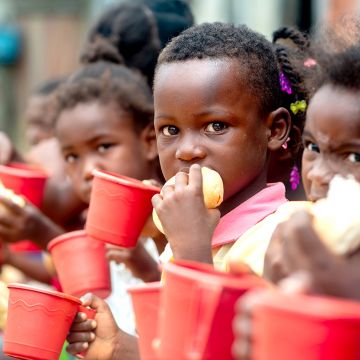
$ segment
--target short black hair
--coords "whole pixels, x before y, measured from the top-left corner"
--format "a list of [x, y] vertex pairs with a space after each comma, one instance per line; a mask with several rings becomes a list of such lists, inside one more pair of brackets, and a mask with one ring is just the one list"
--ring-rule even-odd
[[319, 67], [319, 75], [316, 79], [314, 91], [325, 85], [331, 85], [342, 88], [356, 91], [360, 91], [360, 44], [356, 44], [339, 53], [334, 54], [330, 54], [323, 52], [317, 54], [317, 60]]
[[137, 129], [142, 129], [153, 122], [153, 100], [151, 90], [144, 78], [140, 73], [132, 70], [121, 64], [122, 60], [116, 50], [109, 42], [104, 39], [99, 38], [90, 44], [83, 57], [83, 66], [69, 77], [67, 81], [60, 87], [57, 93], [57, 111], [58, 115], [64, 110], [75, 107], [78, 103], [85, 103], [93, 101], [97, 101], [101, 103], [112, 103], [131, 113], [134, 120], [134, 124]]
[[[285, 28], [274, 34], [274, 40], [273, 44], [262, 35], [243, 25], [236, 26], [232, 24], [216, 22], [214, 23], [206, 23], [187, 29], [169, 43], [159, 56], [157, 68], [166, 63], [179, 62], [194, 59], [232, 59], [238, 62], [242, 68], [246, 70], [247, 84], [247, 89], [257, 99], [261, 112], [268, 113], [279, 107], [284, 107], [288, 109], [293, 118], [292, 127], [297, 126], [302, 131], [305, 117], [303, 112], [296, 116], [290, 112], [290, 104], [298, 100], [308, 100], [307, 91], [303, 81], [303, 77], [297, 66], [292, 62], [299, 52], [305, 52], [308, 47], [307, 39], [294, 29]], [[279, 79], [281, 70], [288, 79], [293, 91], [290, 95], [281, 90]], [[276, 43], [280, 38], [291, 39], [294, 44], [293, 48]], [[299, 146], [299, 142], [291, 145], [291, 131], [289, 145]]]
[[232, 58], [248, 68], [247, 77], [248, 88], [256, 97], [262, 110], [268, 112], [279, 106], [280, 92], [278, 68], [276, 58], [270, 42], [263, 36], [251, 30], [244, 25], [238, 26], [217, 22], [213, 23], [206, 23], [196, 26], [191, 27], [172, 40], [164, 49], [159, 57], [157, 67], [165, 63], [177, 62], [195, 59], [221, 59]]

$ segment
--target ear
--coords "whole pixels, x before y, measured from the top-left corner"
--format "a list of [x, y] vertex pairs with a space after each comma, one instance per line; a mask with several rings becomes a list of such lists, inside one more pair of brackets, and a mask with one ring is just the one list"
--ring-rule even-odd
[[149, 124], [143, 129], [142, 130], [140, 134], [140, 139], [142, 143], [145, 156], [146, 160], [152, 161], [156, 159], [158, 155], [156, 141], [156, 136], [155, 131], [153, 123]]
[[269, 130], [268, 133], [268, 149], [271, 151], [275, 151], [281, 148], [281, 146], [285, 143], [289, 136], [291, 125], [291, 118], [290, 114], [287, 109], [281, 107], [271, 112], [268, 116], [266, 123]]

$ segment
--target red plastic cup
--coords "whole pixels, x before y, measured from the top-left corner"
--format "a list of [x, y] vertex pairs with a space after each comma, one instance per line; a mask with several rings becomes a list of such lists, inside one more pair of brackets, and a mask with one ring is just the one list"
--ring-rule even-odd
[[58, 360], [69, 329], [81, 303], [79, 299], [63, 293], [39, 289], [25, 285], [15, 284], [10, 284], [8, 287], [10, 291], [7, 323], [4, 336], [4, 341], [3, 352], [7, 355], [21, 359], [38, 360]]
[[46, 172], [36, 167], [24, 164], [16, 163], [12, 163], [8, 165], [0, 165], [0, 179], [6, 188], [12, 189], [16, 194], [24, 196], [28, 200], [37, 207], [41, 207], [42, 203], [45, 186], [48, 175]]
[[87, 235], [84, 230], [80, 230], [61, 235], [53, 240], [48, 245], [48, 249], [52, 256], [62, 289], [67, 293], [79, 297], [89, 292], [91, 292], [100, 297], [105, 298], [111, 293], [111, 281], [109, 267], [109, 263], [106, 258], [105, 244]]
[[162, 286], [160, 282], [155, 282], [133, 286], [128, 288], [128, 291], [131, 295], [136, 321], [136, 326], [139, 337], [139, 341], [140, 355], [142, 360], [152, 360], [157, 359], [154, 341], [155, 341], [157, 334], [158, 320], [160, 300], [160, 293]]
[[128, 248], [135, 247], [139, 236], [152, 210], [151, 197], [160, 192], [159, 188], [147, 185], [138, 180], [112, 173], [94, 170], [94, 175], [90, 202], [85, 229], [88, 234], [100, 240], [119, 246]]
[[176, 359], [232, 359], [231, 348], [234, 338], [232, 330], [232, 322], [234, 315], [234, 308], [236, 300], [250, 289], [264, 287], [266, 282], [258, 277], [251, 275], [238, 277], [230, 274], [214, 270], [212, 266], [182, 261], [178, 261], [174, 263], [168, 263], [164, 265], [165, 281], [161, 297], [161, 309], [159, 323], [159, 334], [160, 344], [158, 354], [159, 359], [168, 359], [170, 354], [176, 354]]
[[317, 360], [321, 359], [332, 360], [344, 359], [349, 360], [360, 360], [360, 303], [323, 297], [314, 297], [303, 295], [287, 295], [273, 291], [260, 298], [253, 312], [253, 359], [260, 360], [270, 360], [274, 359], [281, 360]]
[[[0, 165], [0, 179], [4, 186], [12, 190], [17, 194], [23, 196], [33, 204], [38, 207], [41, 207], [43, 201], [43, 197], [46, 181], [48, 177], [47, 173], [37, 167], [18, 163], [12, 163], [8, 165]], [[10, 245], [10, 249], [14, 251], [39, 251], [39, 247], [34, 244], [31, 241], [25, 240], [18, 243]]]

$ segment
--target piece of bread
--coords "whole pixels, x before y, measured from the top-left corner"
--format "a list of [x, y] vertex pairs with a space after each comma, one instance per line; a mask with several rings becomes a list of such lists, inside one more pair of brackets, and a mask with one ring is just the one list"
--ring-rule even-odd
[[[201, 170], [203, 179], [203, 190], [204, 200], [205, 206], [209, 209], [216, 208], [222, 203], [223, 199], [224, 190], [223, 183], [221, 177], [217, 171], [202, 166]], [[161, 223], [154, 208], [152, 216], [154, 223], [159, 230], [164, 233]], [[175, 183], [175, 176], [167, 181], [163, 186], [174, 185]]]
[[[4, 197], [10, 200], [14, 203], [21, 207], [24, 207], [25, 205], [25, 201], [22, 197], [15, 194], [12, 190], [5, 187], [1, 181], [0, 182], [0, 196]], [[0, 211], [3, 211], [7, 208], [0, 203]]]
[[344, 178], [338, 175], [333, 178], [330, 184], [329, 190], [326, 198], [320, 200], [313, 204], [310, 211], [314, 217], [313, 224], [316, 231], [321, 238], [335, 254], [346, 255], [352, 253], [360, 248], [360, 213], [359, 209], [360, 203], [360, 183], [351, 178]]

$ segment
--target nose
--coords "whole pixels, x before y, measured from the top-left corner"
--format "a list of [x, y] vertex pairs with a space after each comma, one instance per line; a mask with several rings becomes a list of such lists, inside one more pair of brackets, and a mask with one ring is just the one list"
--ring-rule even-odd
[[205, 158], [206, 154], [205, 148], [201, 143], [201, 139], [195, 134], [189, 133], [184, 135], [179, 139], [176, 154], [176, 159], [188, 162], [195, 161]]
[[88, 157], [84, 160], [82, 172], [83, 174], [83, 179], [87, 182], [92, 180], [93, 178], [93, 171], [96, 170], [100, 170], [101, 168], [100, 164], [99, 163], [95, 157]]
[[313, 165], [307, 174], [307, 178], [315, 187], [319, 188], [325, 188], [327, 189], [331, 180], [335, 176], [335, 172], [332, 168], [330, 159], [326, 159], [322, 156], [318, 156], [318, 158]]

